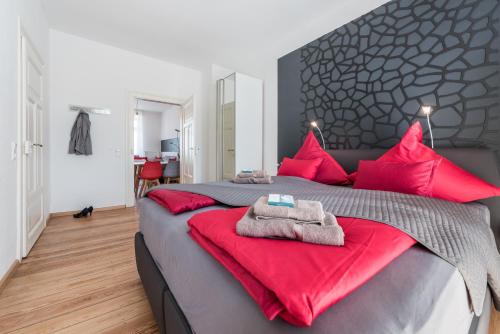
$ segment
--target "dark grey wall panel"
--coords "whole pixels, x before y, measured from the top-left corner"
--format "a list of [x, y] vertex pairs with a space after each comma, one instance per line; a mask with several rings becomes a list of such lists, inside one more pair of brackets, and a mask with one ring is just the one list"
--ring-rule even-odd
[[303, 139], [311, 120], [317, 120], [322, 128], [328, 148], [386, 148], [395, 144], [415, 119], [424, 119], [420, 109], [420, 105], [432, 105], [434, 110], [431, 118], [436, 146], [478, 147], [484, 146], [500, 150], [500, 75], [499, 0], [397, 0], [390, 2], [283, 57], [278, 62], [278, 158], [295, 153]]
[[300, 71], [301, 61], [301, 54], [300, 50], [296, 50], [285, 57], [279, 60], [278, 73], [278, 100], [279, 110], [283, 110], [284, 117], [279, 116], [278, 137], [278, 145], [281, 149], [280, 153], [281, 157], [286, 156], [293, 156], [296, 152], [302, 141], [303, 135], [301, 126], [302, 120], [303, 105], [301, 101], [301, 95], [296, 93], [301, 91]]

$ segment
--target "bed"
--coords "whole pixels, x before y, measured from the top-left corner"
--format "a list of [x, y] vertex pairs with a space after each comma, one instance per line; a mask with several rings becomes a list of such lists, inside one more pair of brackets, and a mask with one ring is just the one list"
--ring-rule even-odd
[[[135, 239], [137, 267], [154, 314], [162, 333], [371, 333], [433, 333], [442, 332], [465, 333], [487, 333], [491, 307], [491, 297], [488, 291], [484, 299], [484, 310], [480, 317], [474, 316], [470, 309], [465, 285], [461, 275], [455, 267], [420, 246], [414, 246], [397, 258], [372, 279], [319, 316], [311, 327], [305, 328], [294, 327], [279, 319], [272, 321], [265, 319], [257, 305], [235, 279], [218, 262], [205, 252], [188, 236], [186, 221], [193, 215], [203, 211], [220, 209], [220, 206], [213, 206], [174, 216], [147, 197], [139, 201], [140, 229]], [[443, 149], [438, 152], [457, 164], [492, 183], [499, 184], [497, 163], [493, 152], [481, 149]], [[348, 150], [330, 152], [348, 172], [352, 171], [360, 159], [374, 159], [382, 154], [383, 150]], [[498, 239], [500, 223], [499, 205], [497, 197], [484, 202], [491, 210], [491, 226]]]

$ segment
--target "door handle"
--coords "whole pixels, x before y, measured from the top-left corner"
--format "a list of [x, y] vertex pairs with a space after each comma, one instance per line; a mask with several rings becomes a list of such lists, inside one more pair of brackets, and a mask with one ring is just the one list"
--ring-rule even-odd
[[30, 141], [25, 141], [24, 146], [24, 154], [27, 155], [31, 154], [33, 152], [33, 148], [35, 147], [39, 147], [42, 148], [43, 146], [42, 144], [34, 143], [33, 143]]

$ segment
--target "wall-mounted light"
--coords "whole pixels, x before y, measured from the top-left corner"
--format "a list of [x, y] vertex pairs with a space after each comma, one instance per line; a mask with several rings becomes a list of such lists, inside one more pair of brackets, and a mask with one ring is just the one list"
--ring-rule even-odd
[[427, 121], [428, 126], [431, 139], [431, 146], [434, 150], [434, 145], [432, 129], [430, 119], [430, 115], [432, 111], [432, 107], [430, 106], [422, 106], [422, 112], [426, 115]]
[[317, 129], [321, 137], [323, 146], [323, 149], [326, 149], [324, 138], [320, 129], [316, 121], [312, 121], [310, 124], [312, 127]]

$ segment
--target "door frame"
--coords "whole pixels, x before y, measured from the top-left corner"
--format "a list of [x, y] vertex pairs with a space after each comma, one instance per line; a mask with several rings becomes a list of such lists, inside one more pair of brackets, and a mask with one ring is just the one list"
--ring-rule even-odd
[[[17, 228], [17, 260], [21, 261], [24, 256], [26, 242], [27, 238], [25, 209], [26, 205], [25, 196], [26, 188], [25, 190], [24, 176], [26, 172], [24, 149], [23, 150], [24, 143], [23, 143], [25, 124], [24, 110], [25, 102], [24, 58], [23, 45], [23, 40], [28, 44], [42, 66], [44, 77], [45, 79], [45, 62], [32, 41], [22, 23], [20, 18], [18, 18], [17, 55], [17, 76], [18, 80], [17, 91], [17, 133], [15, 155], [16, 153], [16, 168], [17, 208], [16, 212]], [[42, 198], [42, 213], [43, 224], [42, 231], [45, 229], [49, 215], [46, 211], [47, 198], [44, 188]], [[42, 152], [42, 181], [45, 187], [46, 185], [44, 166], [46, 157]], [[42, 125], [42, 142], [46, 145], [46, 141], [44, 123]], [[44, 95], [48, 88], [43, 86]], [[48, 112], [44, 104], [44, 113]], [[42, 122], [45, 122], [43, 115]]]
[[129, 108], [127, 115], [125, 118], [125, 152], [124, 157], [125, 173], [125, 180], [124, 180], [126, 188], [125, 195], [125, 207], [134, 207], [136, 203], [134, 189], [134, 161], [133, 157], [134, 153], [134, 130], [133, 128], [135, 112], [135, 103], [136, 99], [150, 100], [152, 101], [166, 103], [181, 106], [189, 99], [165, 96], [148, 93], [133, 91], [129, 91], [127, 99], [127, 104]]
[[187, 115], [185, 106], [189, 105], [191, 106], [190, 111], [191, 124], [192, 142], [192, 147], [188, 149], [193, 151], [192, 157], [193, 159], [191, 169], [191, 180], [194, 184], [195, 180], [195, 174], [196, 162], [195, 158], [198, 154], [199, 148], [196, 144], [195, 137], [195, 124], [194, 101], [193, 97], [189, 97], [191, 98], [186, 99], [181, 106], [180, 117], [181, 140], [180, 147], [180, 182], [185, 184], [184, 175], [184, 162], [186, 161], [184, 151], [185, 153], [184, 132], [183, 133], [185, 121]]

